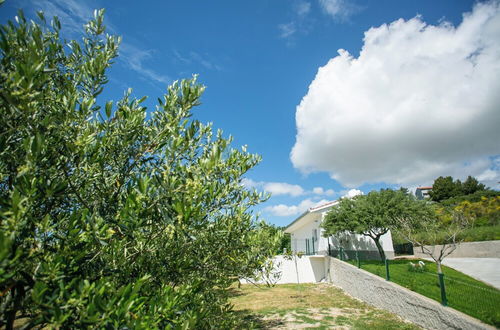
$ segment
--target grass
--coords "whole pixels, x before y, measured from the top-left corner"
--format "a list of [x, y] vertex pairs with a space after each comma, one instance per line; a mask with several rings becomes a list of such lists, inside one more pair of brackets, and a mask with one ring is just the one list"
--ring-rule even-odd
[[245, 323], [245, 327], [266, 329], [279, 328], [283, 329], [296, 328], [330, 329], [334, 327], [343, 326], [354, 329], [420, 329], [416, 325], [406, 322], [397, 316], [386, 311], [380, 310], [347, 295], [340, 289], [327, 284], [283, 284], [272, 288], [243, 285], [240, 289], [232, 288], [230, 301], [234, 306], [235, 313], [239, 314]]
[[[443, 272], [445, 276], [445, 285], [448, 302], [448, 306], [463, 312], [484, 322], [500, 328], [500, 290], [472, 278], [449, 267], [443, 266]], [[437, 301], [441, 303], [441, 298], [436, 266], [434, 262], [424, 261], [426, 270], [423, 272], [413, 272], [409, 270], [409, 260], [390, 260], [390, 279], [391, 281]], [[361, 261], [361, 268], [372, 273], [385, 278], [385, 265], [379, 261]], [[419, 262], [412, 259], [413, 263]], [[356, 265], [355, 261], [351, 262]]]

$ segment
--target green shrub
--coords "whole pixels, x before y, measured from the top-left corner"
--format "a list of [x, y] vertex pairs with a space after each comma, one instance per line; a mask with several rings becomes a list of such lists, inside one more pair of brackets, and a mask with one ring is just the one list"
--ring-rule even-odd
[[199, 104], [204, 87], [197, 84], [195, 78], [171, 85], [153, 112], [141, 105], [145, 98], [133, 98], [129, 89], [121, 100], [98, 105], [96, 101], [107, 81], [106, 71], [118, 53], [119, 38], [105, 35], [102, 9], [87, 25], [82, 42], [71, 41], [65, 45], [60, 37], [60, 22], [54, 17], [50, 27], [40, 12], [40, 24], [28, 22], [21, 11], [15, 20], [0, 28], [0, 263], [0, 326], [11, 327], [17, 317], [28, 318], [26, 327], [75, 328], [229, 328], [235, 320], [229, 317], [225, 290], [236, 278], [254, 273], [278, 247], [282, 237], [267, 232], [263, 226], [257, 224], [249, 209], [266, 197], [242, 187], [241, 176], [260, 161], [260, 157], [230, 147], [231, 139], [192, 118], [192, 108]]

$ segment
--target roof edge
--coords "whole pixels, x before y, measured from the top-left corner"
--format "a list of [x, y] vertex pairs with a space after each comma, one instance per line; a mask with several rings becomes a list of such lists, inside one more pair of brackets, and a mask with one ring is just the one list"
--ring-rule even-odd
[[306, 215], [309, 213], [310, 213], [310, 209], [309, 209], [304, 212], [298, 217], [288, 225], [285, 227], [284, 232], [293, 225], [301, 219]]
[[304, 212], [292, 222], [284, 228], [284, 232], [286, 232], [288, 228], [289, 228], [295, 224], [299, 221], [305, 216], [310, 213], [319, 211], [320, 210], [330, 207], [338, 203], [338, 200], [335, 200], [330, 202], [314, 207], [312, 207], [308, 209]]

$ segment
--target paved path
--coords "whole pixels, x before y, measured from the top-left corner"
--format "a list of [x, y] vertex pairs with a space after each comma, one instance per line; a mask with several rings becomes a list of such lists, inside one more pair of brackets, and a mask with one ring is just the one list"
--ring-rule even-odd
[[443, 264], [447, 266], [455, 269], [474, 278], [484, 282], [493, 286], [500, 289], [500, 258], [444, 258]]

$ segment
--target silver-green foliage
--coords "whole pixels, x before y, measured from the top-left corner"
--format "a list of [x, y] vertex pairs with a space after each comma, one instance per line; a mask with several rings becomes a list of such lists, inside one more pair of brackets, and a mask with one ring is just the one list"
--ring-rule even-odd
[[361, 195], [350, 198], [342, 198], [337, 205], [328, 212], [322, 225], [327, 235], [331, 235], [346, 231], [363, 235], [372, 239], [378, 249], [381, 259], [385, 260], [385, 253], [380, 241], [381, 237], [392, 229], [398, 228], [401, 222], [413, 223], [426, 220], [431, 217], [433, 213], [428, 204], [424, 201], [419, 201], [405, 191], [401, 190], [383, 189], [379, 191], [373, 191], [365, 195]]
[[108, 102], [102, 107], [95, 101], [107, 80], [105, 72], [118, 54], [119, 38], [105, 35], [102, 9], [86, 26], [82, 41], [62, 42], [60, 35], [60, 24], [55, 17], [50, 26], [40, 12], [40, 23], [28, 22], [21, 13], [0, 31], [0, 323], [9, 327], [18, 317], [26, 317], [26, 328], [39, 325], [55, 327], [203, 328], [231, 326], [231, 317], [220, 317], [231, 308], [226, 301], [225, 290], [235, 278], [252, 274], [261, 267], [274, 250], [279, 239], [261, 240], [262, 234], [249, 208], [263, 200], [263, 195], [244, 189], [240, 177], [259, 162], [259, 156], [230, 148], [231, 139], [190, 117], [192, 109], [199, 104], [204, 87], [196, 83], [196, 78], [172, 84], [154, 111], [148, 114], [140, 99], [133, 98], [129, 90], [119, 102]]

